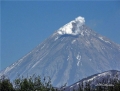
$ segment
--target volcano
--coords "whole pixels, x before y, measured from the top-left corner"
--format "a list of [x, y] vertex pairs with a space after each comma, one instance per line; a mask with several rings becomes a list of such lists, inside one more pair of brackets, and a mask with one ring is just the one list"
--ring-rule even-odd
[[120, 70], [120, 45], [113, 42], [107, 38], [97, 33], [85, 25], [85, 21], [84, 17], [79, 16], [74, 20], [71, 21], [53, 33], [51, 36], [41, 43], [35, 48], [30, 52], [19, 60], [0, 72], [0, 76], [5, 75], [9, 77], [9, 78], [13, 80], [14, 79], [19, 75], [26, 77], [26, 76], [30, 76], [34, 74], [42, 76], [49, 76], [51, 79], [53, 85], [56, 86], [60, 86], [66, 83], [68, 84], [66, 85], [70, 85], [77, 81], [81, 79], [97, 73], [100, 73], [109, 70]]

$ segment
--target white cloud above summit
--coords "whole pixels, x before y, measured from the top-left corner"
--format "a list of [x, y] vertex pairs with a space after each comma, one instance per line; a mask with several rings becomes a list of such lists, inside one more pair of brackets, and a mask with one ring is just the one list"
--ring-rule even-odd
[[78, 16], [80, 17], [74, 18], [76, 19], [68, 23], [62, 27], [58, 30], [58, 34], [62, 35], [67, 34], [72, 35], [76, 35], [80, 34], [80, 30], [81, 32], [80, 27], [85, 24], [85, 20], [84, 17]]

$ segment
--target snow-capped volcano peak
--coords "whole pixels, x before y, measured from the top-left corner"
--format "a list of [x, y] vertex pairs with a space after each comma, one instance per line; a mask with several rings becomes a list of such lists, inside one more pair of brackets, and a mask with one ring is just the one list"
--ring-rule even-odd
[[[34, 74], [39, 75], [42, 77], [50, 77], [52, 82], [53, 86], [61, 86], [65, 84], [69, 85], [77, 81], [93, 74], [99, 73], [105, 71], [114, 69], [115, 70], [119, 70], [120, 68], [120, 45], [113, 42], [105, 37], [93, 31], [85, 25], [85, 21], [83, 17], [79, 17], [74, 20], [70, 22], [62, 27], [48, 38], [44, 41], [22, 58], [12, 65], [7, 67], [7, 68], [0, 72], [0, 77], [3, 75], [7, 76], [12, 80], [17, 79], [15, 78], [19, 76], [18, 75], [22, 76], [27, 77], [34, 75]], [[91, 77], [86, 81], [92, 81], [92, 79], [95, 79], [108, 74], [104, 73], [100, 75], [96, 75], [91, 78]]]
[[80, 28], [83, 24], [84, 26], [85, 21], [84, 17], [78, 16], [80, 17], [78, 17], [74, 20], [68, 23], [62, 27], [58, 30], [58, 34], [62, 35], [66, 34], [73, 35], [77, 35], [81, 33], [81, 28]]

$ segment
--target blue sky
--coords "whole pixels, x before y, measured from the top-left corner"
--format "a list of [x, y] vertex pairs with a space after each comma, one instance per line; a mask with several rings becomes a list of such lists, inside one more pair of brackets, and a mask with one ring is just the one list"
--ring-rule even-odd
[[80, 16], [84, 17], [86, 21], [86, 25], [88, 26], [95, 31], [107, 37], [113, 41], [120, 44], [120, 1], [2, 1], [1, 4], [1, 61], [0, 70], [2, 70], [13, 63], [18, 60], [26, 54], [47, 38], [58, 29], [65, 24], [79, 16]]

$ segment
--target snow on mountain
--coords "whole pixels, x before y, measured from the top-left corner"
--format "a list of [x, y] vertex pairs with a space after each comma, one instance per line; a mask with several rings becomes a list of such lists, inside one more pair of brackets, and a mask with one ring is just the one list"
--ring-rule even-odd
[[59, 29], [54, 33], [47, 39], [40, 44], [29, 53], [13, 64], [2, 71], [0, 72], [0, 76], [4, 75], [3, 74], [7, 76], [12, 80], [16, 78], [19, 75], [26, 77], [34, 74], [42, 76], [50, 76], [53, 84], [55, 86], [60, 86], [66, 83], [69, 85], [79, 80], [80, 79], [87, 77], [94, 74], [109, 70], [120, 70], [120, 65], [119, 67], [120, 61], [120, 45], [113, 42], [107, 38], [95, 32], [89, 28], [85, 25], [85, 20], [83, 17], [79, 17], [64, 26]]
[[61, 35], [68, 34], [73, 35], [77, 35], [81, 33], [80, 27], [83, 25], [84, 25], [85, 21], [84, 17], [78, 16], [80, 17], [78, 17], [74, 20], [65, 25], [58, 30], [58, 33]]
[[111, 70], [104, 72], [92, 75], [86, 78], [84, 78], [81, 80], [69, 86], [66, 86], [65, 88], [65, 86], [59, 89], [66, 91], [69, 91], [78, 90], [80, 85], [82, 84], [85, 85], [86, 83], [90, 83], [90, 86], [94, 87], [99, 84], [105, 84], [103, 85], [110, 84], [110, 81], [114, 80], [117, 79], [115, 80], [120, 80], [120, 71], [114, 70]]

